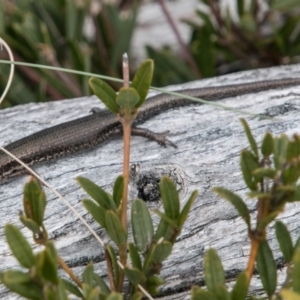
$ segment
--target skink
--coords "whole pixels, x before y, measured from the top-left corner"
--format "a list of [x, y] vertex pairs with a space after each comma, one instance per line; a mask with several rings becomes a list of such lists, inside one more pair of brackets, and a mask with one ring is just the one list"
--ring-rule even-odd
[[[122, 130], [121, 125], [115, 115], [106, 110], [45, 129], [9, 144], [5, 148], [10, 151], [23, 161], [29, 164], [58, 157], [84, 149], [90, 148], [103, 142], [118, 133]], [[268, 80], [235, 85], [230, 85], [184, 90], [179, 93], [212, 101], [272, 89], [277, 89], [292, 86], [300, 85], [300, 78], [288, 78], [276, 80]], [[192, 102], [183, 98], [164, 94], [159, 94], [148, 99], [140, 109], [135, 123], [140, 124], [157, 114], [172, 108], [192, 104]], [[23, 172], [19, 164], [4, 153], [0, 153], [0, 181], [17, 175]], [[154, 134], [149, 131], [134, 130], [133, 133], [139, 135], [143, 134], [153, 138]], [[162, 139], [160, 143], [165, 143]]]

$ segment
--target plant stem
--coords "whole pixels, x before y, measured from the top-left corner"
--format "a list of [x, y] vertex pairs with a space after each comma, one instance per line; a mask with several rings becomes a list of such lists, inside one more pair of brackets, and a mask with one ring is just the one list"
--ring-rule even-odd
[[[265, 241], [266, 234], [266, 230], [260, 230], [257, 228], [263, 218], [268, 215], [268, 210], [269, 202], [264, 199], [259, 198], [257, 208], [258, 212], [257, 217], [257, 223], [256, 228], [254, 232], [249, 232], [249, 237], [251, 241], [251, 248], [246, 272], [248, 276], [248, 284], [249, 284], [253, 273], [256, 260], [260, 244], [264, 239]], [[262, 186], [263, 188], [263, 183]]]
[[[128, 190], [129, 174], [130, 152], [131, 127], [132, 120], [125, 115], [125, 117], [121, 119], [121, 121], [123, 128], [123, 142], [124, 146], [123, 157], [123, 165], [124, 187], [122, 199], [121, 214], [121, 223], [124, 230], [127, 235], [127, 216]], [[123, 71], [124, 87], [127, 88], [129, 87], [129, 75], [128, 58], [126, 52], [123, 56]], [[119, 246], [120, 263], [125, 267], [127, 260], [127, 242], [123, 245]], [[120, 269], [120, 278], [117, 289], [121, 291], [123, 284], [124, 277], [124, 273], [123, 269]]]
[[123, 166], [124, 186], [122, 201], [122, 213], [121, 222], [123, 227], [126, 232], [127, 230], [127, 204], [129, 173], [130, 152], [131, 125], [132, 124], [130, 122], [125, 121], [123, 124], [123, 137], [124, 149]]
[[82, 288], [82, 284], [80, 280], [78, 278], [67, 265], [62, 259], [62, 258], [58, 256], [58, 262], [60, 265], [71, 278], [80, 288]]
[[196, 75], [196, 76], [200, 78], [201, 74], [197, 65], [186, 44], [181, 36], [179, 31], [166, 6], [164, 2], [164, 0], [158, 0], [158, 4], [159, 3], [166, 18], [169, 24], [175, 35], [180, 46], [184, 56], [186, 60]]
[[251, 248], [248, 263], [247, 267], [246, 272], [248, 279], [248, 286], [251, 280], [254, 269], [255, 264], [258, 251], [260, 243], [260, 241], [253, 237], [251, 239]]

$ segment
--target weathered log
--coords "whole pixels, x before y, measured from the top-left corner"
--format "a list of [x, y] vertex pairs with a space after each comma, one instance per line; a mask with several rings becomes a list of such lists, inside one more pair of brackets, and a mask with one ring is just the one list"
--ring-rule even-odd
[[[299, 110], [300, 86], [279, 90], [274, 90], [225, 99], [217, 103], [255, 114], [276, 117], [276, 120], [269, 120], [217, 108], [213, 106], [192, 104], [186, 107], [172, 109], [159, 115], [144, 123], [143, 127], [156, 131], [170, 130], [170, 138], [179, 148], [164, 148], [153, 142], [140, 137], [132, 137], [131, 163], [140, 165], [139, 178], [150, 176], [158, 177], [162, 174], [171, 174], [176, 180], [183, 204], [193, 190], [198, 189], [200, 194], [195, 202], [189, 217], [171, 255], [163, 265], [162, 274], [166, 281], [161, 290], [161, 297], [165, 299], [183, 299], [188, 296], [191, 284], [203, 284], [203, 260], [205, 251], [210, 247], [215, 248], [223, 261], [229, 286], [234, 281], [238, 273], [245, 268], [250, 248], [245, 225], [232, 206], [211, 191], [213, 186], [224, 186], [244, 197], [247, 190], [241, 176], [239, 165], [239, 154], [242, 149], [249, 146], [238, 118], [245, 117], [259, 142], [267, 130], [277, 135], [285, 132], [289, 135], [300, 131], [300, 117]], [[112, 140], [91, 150], [70, 155], [64, 158], [39, 164], [33, 168], [63, 195], [93, 227], [105, 241], [108, 241], [104, 233], [85, 211], [80, 202], [86, 195], [74, 180], [77, 175], [84, 175], [111, 192], [113, 180], [122, 172], [122, 138]], [[81, 274], [84, 267], [89, 261], [94, 260], [96, 271], [105, 277], [104, 251], [78, 219], [50, 192], [46, 190], [48, 199], [45, 220], [50, 236], [54, 240], [60, 255], [72, 268], [76, 274]], [[91, 108], [100, 105], [96, 98], [91, 97], [63, 101], [54, 103], [29, 104], [0, 111], [0, 132], [1, 146], [41, 129], [88, 114]], [[2, 228], [8, 221], [21, 227], [18, 218], [19, 211], [22, 207], [22, 190], [26, 177], [22, 176], [0, 184], [0, 267], [1, 271], [18, 266], [5, 241]], [[250, 81], [298, 76], [300, 69], [300, 65], [294, 65], [239, 73], [190, 83], [175, 87], [178, 89], [217, 85], [236, 84]], [[294, 240], [299, 236], [299, 219], [300, 207], [297, 203], [288, 205], [280, 218], [289, 226]], [[275, 238], [274, 229], [267, 234], [277, 262], [283, 264], [282, 256]], [[251, 291], [259, 295], [262, 291], [260, 281], [255, 276], [251, 283]], [[134, 199], [138, 194], [135, 177], [130, 185], [130, 198]], [[0, 299], [15, 299], [0, 285]], [[159, 201], [147, 202], [150, 207], [162, 208]], [[252, 210], [252, 218], [255, 214], [255, 206], [253, 201], [247, 201]], [[285, 275], [284, 270], [279, 274], [279, 282], [283, 282]], [[22, 230], [27, 237], [32, 240], [28, 230]]]

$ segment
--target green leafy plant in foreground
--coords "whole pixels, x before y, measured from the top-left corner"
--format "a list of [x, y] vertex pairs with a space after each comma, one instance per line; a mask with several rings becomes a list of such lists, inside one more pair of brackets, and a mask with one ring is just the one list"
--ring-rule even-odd
[[[170, 255], [175, 239], [179, 234], [197, 194], [194, 191], [181, 211], [179, 198], [175, 186], [169, 178], [163, 177], [160, 183], [160, 190], [165, 213], [157, 212], [161, 218], [158, 227], [154, 230], [150, 213], [144, 201], [137, 199], [133, 201], [131, 209], [131, 224], [134, 240], [129, 242], [120, 220], [121, 200], [123, 188], [123, 177], [119, 176], [115, 182], [112, 195], [108, 193], [86, 178], [80, 177], [76, 179], [93, 200], [83, 199], [83, 205], [106, 231], [113, 243], [117, 248], [125, 244], [127, 245], [131, 262], [131, 265], [127, 264], [124, 269], [125, 274], [129, 281], [131, 286], [128, 299], [141, 299], [143, 295], [138, 288], [138, 283], [142, 286], [152, 295], [157, 295], [159, 286], [165, 281], [159, 276], [163, 261]], [[68, 299], [68, 292], [83, 299], [123, 299], [120, 293], [123, 287], [120, 283], [120, 267], [117, 261], [117, 254], [115, 248], [112, 244], [105, 245], [105, 250], [110, 286], [105, 283], [101, 277], [94, 272], [93, 264], [91, 263], [86, 267], [82, 275], [82, 280], [78, 279], [69, 268], [65, 269], [71, 276], [76, 285], [58, 275], [58, 262], [63, 268], [67, 267], [57, 253], [53, 242], [48, 240], [48, 236], [43, 224], [43, 218], [46, 205], [44, 193], [36, 180], [32, 178], [24, 187], [24, 198], [23, 202], [25, 214], [20, 216], [21, 222], [32, 232], [35, 242], [44, 246], [44, 250], [34, 254], [30, 245], [21, 232], [16, 226], [9, 224], [5, 225], [5, 235], [11, 251], [22, 267], [28, 270], [9, 270], [1, 273], [1, 282], [12, 291], [28, 299]]]
[[235, 207], [240, 217], [244, 220], [248, 230], [248, 235], [251, 242], [250, 254], [246, 271], [240, 273], [231, 292], [227, 290], [225, 283], [225, 275], [222, 264], [216, 252], [212, 249], [208, 250], [205, 256], [204, 269], [207, 291], [195, 286], [192, 290], [192, 300], [198, 299], [225, 300], [230, 299], [235, 300], [246, 299], [251, 278], [256, 264], [263, 288], [269, 299], [279, 299], [300, 300], [300, 237], [294, 245], [290, 234], [286, 226], [278, 220], [275, 224], [275, 230], [280, 249], [287, 265], [286, 279], [281, 289], [277, 285], [277, 268], [272, 251], [267, 240], [267, 227], [283, 210], [286, 204], [290, 202], [300, 201], [300, 186], [298, 182], [300, 174], [300, 137], [295, 134], [290, 140], [286, 134], [274, 138], [271, 133], [265, 133], [260, 150], [245, 119], [241, 119], [244, 128], [250, 145], [250, 150], [246, 149], [241, 152], [240, 163], [244, 180], [249, 190], [247, 194], [248, 198], [257, 200], [257, 209], [255, 227], [251, 221], [250, 212], [246, 204], [240, 196], [222, 187], [216, 187], [212, 190], [228, 201]]
[[[29, 244], [16, 226], [8, 224], [5, 229], [7, 241], [14, 255], [19, 262], [28, 271], [6, 271], [1, 274], [1, 282], [11, 290], [29, 299], [67, 299], [67, 292], [86, 300], [99, 299], [123, 299], [124, 285], [124, 275], [130, 283], [128, 291], [124, 295], [125, 299], [141, 299], [143, 294], [139, 289], [143, 288], [150, 294], [155, 296], [158, 292], [158, 287], [165, 281], [159, 276], [163, 261], [170, 255], [177, 237], [180, 233], [192, 205], [197, 195], [197, 191], [193, 192], [181, 211], [179, 197], [174, 183], [167, 177], [162, 178], [160, 184], [160, 192], [164, 209], [164, 213], [156, 211], [161, 219], [155, 231], [148, 207], [141, 199], [134, 200], [131, 207], [131, 226], [133, 234], [133, 241], [128, 241], [127, 214], [127, 190], [129, 174], [130, 133], [132, 124], [137, 114], [138, 109], [145, 100], [152, 79], [153, 67], [153, 61], [147, 60], [141, 64], [130, 87], [127, 74], [128, 66], [125, 58], [124, 69], [124, 86], [118, 94], [103, 81], [95, 78], [90, 79], [91, 86], [96, 95], [100, 97], [108, 108], [117, 115], [123, 126], [124, 142], [124, 166], [123, 175], [118, 177], [115, 182], [112, 195], [108, 193], [87, 178], [78, 177], [77, 181], [92, 199], [84, 199], [82, 203], [111, 239], [112, 243], [105, 245], [105, 253], [109, 283], [109, 287], [94, 271], [92, 263], [88, 265], [85, 269], [81, 280], [74, 274], [57, 254], [54, 246], [48, 239], [48, 235], [43, 223], [43, 219], [46, 206], [46, 199], [44, 193], [35, 179], [31, 179], [25, 186], [23, 203], [25, 216], [21, 215], [20, 219], [24, 226], [31, 230], [35, 242], [44, 246], [46, 249], [34, 255]], [[61, 278], [57, 272], [57, 262], [67, 273], [76, 285]], [[131, 264], [127, 260], [128, 252]]]

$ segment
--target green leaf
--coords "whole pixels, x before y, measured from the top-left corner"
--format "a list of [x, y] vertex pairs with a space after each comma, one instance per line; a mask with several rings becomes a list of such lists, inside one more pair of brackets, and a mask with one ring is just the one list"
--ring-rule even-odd
[[99, 300], [100, 292], [100, 291], [99, 287], [93, 287], [85, 283], [82, 283], [83, 296], [85, 300]]
[[17, 270], [8, 270], [0, 274], [1, 278], [1, 281], [5, 284], [20, 284], [27, 283], [31, 282], [32, 278], [31, 278], [30, 274]]
[[107, 232], [111, 239], [115, 242], [117, 246], [121, 246], [125, 244], [127, 240], [127, 236], [118, 217], [114, 212], [110, 211], [106, 211], [105, 218], [106, 228]]
[[87, 199], [83, 199], [82, 202], [83, 205], [90, 214], [91, 214], [95, 221], [96, 221], [104, 228], [106, 228], [105, 217], [106, 209], [98, 205], [91, 200]]
[[188, 215], [193, 204], [197, 197], [198, 193], [198, 192], [196, 189], [191, 195], [187, 202], [185, 204], [180, 214], [179, 219], [179, 228], [183, 228], [182, 227], [188, 217]]
[[277, 171], [271, 168], [256, 168], [258, 169], [254, 170], [252, 174], [254, 175], [257, 181], [259, 181], [265, 177], [272, 179], [276, 176], [277, 172]]
[[38, 257], [37, 269], [41, 269], [37, 273], [42, 274], [43, 278], [48, 281], [58, 286], [57, 262], [57, 257], [52, 255], [53, 254], [51, 250], [52, 249], [46, 248]]
[[80, 186], [101, 206], [105, 209], [110, 209], [115, 210], [116, 208], [114, 201], [113, 202], [110, 196], [100, 187], [90, 180], [86, 178], [80, 176], [76, 178], [76, 179]]
[[214, 187], [213, 190], [216, 193], [221, 197], [222, 197], [228, 201], [235, 207], [239, 214], [244, 220], [249, 228], [250, 228], [250, 214], [248, 209], [246, 205], [242, 199], [239, 196], [232, 192], [224, 188], [220, 187]]
[[143, 293], [139, 291], [135, 292], [131, 297], [130, 300], [142, 300], [143, 298]]
[[257, 158], [259, 157], [258, 150], [258, 148], [255, 140], [247, 123], [245, 119], [241, 118], [240, 120], [243, 126], [248, 139], [248, 141], [255, 156]]
[[[58, 300], [56, 299], [63, 300], [69, 300], [67, 291], [64, 284], [60, 278], [59, 280], [59, 284], [58, 282], [56, 293], [56, 297], [52, 300]], [[49, 288], [52, 288], [53, 289], [50, 285]]]
[[92, 287], [93, 287], [93, 281], [94, 267], [92, 262], [91, 262], [85, 267], [82, 277], [83, 283], [84, 283]]
[[193, 286], [191, 292], [191, 300], [219, 300], [212, 292], [204, 290], [197, 286]]
[[130, 282], [134, 285], [136, 285], [140, 283], [142, 278], [142, 274], [141, 271], [135, 268], [130, 268], [126, 266], [125, 265], [124, 271], [126, 276]]
[[[197, 13], [203, 22], [203, 26], [196, 25], [196, 27], [193, 31], [192, 41], [190, 43], [190, 49], [203, 77], [212, 77], [216, 75], [215, 65], [216, 66], [217, 51], [215, 42], [212, 36], [215, 36], [214, 29], [211, 25], [210, 21], [206, 22], [207, 20], [207, 15], [203, 14], [198, 10]], [[196, 76], [195, 71], [190, 70], [191, 76]], [[174, 59], [175, 62], [171, 61], [172, 63], [176, 63], [176, 55]], [[158, 70], [157, 64], [155, 59], [155, 66]], [[177, 61], [181, 62], [177, 55]], [[174, 68], [169, 70], [175, 70]], [[189, 20], [186, 21], [189, 22]]]
[[279, 245], [284, 257], [285, 261], [288, 263], [292, 260], [293, 252], [293, 245], [291, 237], [289, 232], [287, 228], [282, 222], [278, 221], [275, 223], [275, 227], [276, 235]]
[[164, 241], [162, 242], [152, 246], [154, 247], [152, 257], [152, 262], [155, 264], [159, 264], [162, 262], [171, 254], [173, 246], [169, 241]]
[[163, 284], [164, 284], [165, 281], [160, 276], [155, 275], [147, 277], [147, 285], [150, 286], [155, 286], [157, 287]]
[[131, 218], [133, 233], [134, 240], [138, 250], [142, 252], [146, 250], [152, 242], [154, 231], [151, 217], [148, 209], [144, 201], [139, 199], [135, 199], [132, 205], [131, 214]]
[[246, 194], [249, 199], [258, 198], [266, 200], [270, 200], [272, 198], [272, 194], [270, 193], [265, 193], [257, 191], [251, 191]]
[[241, 272], [238, 276], [235, 284], [231, 292], [231, 299], [234, 300], [242, 300], [246, 299], [248, 291], [249, 286], [248, 281], [248, 277], [246, 273], [247, 272]]
[[159, 216], [160, 218], [166, 222], [175, 229], [178, 230], [179, 230], [177, 224], [177, 222], [176, 222], [167, 216], [163, 213], [161, 212], [157, 209], [153, 209], [153, 212]]
[[23, 224], [26, 227], [31, 230], [34, 234], [38, 234], [40, 231], [40, 227], [36, 222], [29, 218], [26, 218], [24, 215], [20, 215], [20, 220]]
[[257, 228], [260, 231], [264, 230], [278, 215], [281, 211], [275, 211], [271, 213], [270, 213], [266, 216], [258, 223]]
[[98, 274], [94, 273], [93, 275], [93, 279], [95, 283], [98, 287], [100, 287], [101, 294], [108, 295], [110, 293], [110, 289], [109, 288], [105, 282]]
[[257, 266], [258, 270], [263, 286], [263, 287], [267, 294], [270, 299], [273, 294], [274, 294], [276, 288], [277, 280], [277, 270], [276, 266], [271, 249], [270, 248], [267, 241], [262, 241], [259, 247], [257, 258]]
[[[120, 11], [117, 5], [106, 5], [104, 13], [105, 15], [106, 23], [102, 31], [103, 36], [107, 38], [104, 39], [110, 41], [111, 37], [111, 33], [115, 36], [109, 49], [105, 50], [110, 52], [108, 56], [109, 60], [109, 65], [115, 69], [113, 70], [118, 70], [120, 65], [120, 59], [123, 53], [128, 53], [130, 50], [130, 44], [133, 33], [136, 26], [136, 21], [138, 6], [131, 6], [130, 14], [127, 15], [125, 19], [120, 12]], [[109, 32], [112, 31], [107, 29], [112, 27], [114, 29], [112, 33]]]
[[142, 270], [142, 262], [140, 256], [136, 247], [133, 243], [129, 243], [128, 246], [130, 258], [132, 263], [133, 267], [139, 270]]
[[227, 300], [231, 300], [231, 295], [227, 290], [226, 286], [224, 285], [222, 285], [216, 290], [215, 295], [216, 295], [218, 299]]
[[35, 264], [35, 258], [32, 250], [30, 246], [30, 245], [17, 227], [11, 224], [6, 224], [5, 227], [5, 235], [10, 248], [13, 254], [20, 264], [26, 268], [30, 268], [34, 266]]
[[277, 170], [281, 170], [286, 159], [286, 153], [289, 140], [287, 136], [283, 134], [278, 138], [274, 138], [274, 152], [273, 150], [274, 156], [274, 161], [275, 167]]
[[135, 107], [139, 101], [140, 99], [140, 97], [136, 90], [132, 88], [121, 88], [117, 96], [116, 101], [119, 106], [125, 111], [134, 111]]
[[253, 174], [253, 171], [257, 169], [259, 166], [258, 162], [254, 155], [249, 151], [244, 149], [241, 153], [240, 160], [241, 167], [245, 183], [246, 183], [249, 189], [253, 190], [257, 190], [257, 183]]
[[68, 40], [78, 39], [81, 37], [77, 37], [78, 31], [79, 16], [79, 12], [77, 6], [77, 4], [75, 0], [71, 0], [66, 2], [66, 32]]
[[147, 278], [147, 280], [146, 285], [149, 293], [153, 296], [154, 296], [158, 295], [159, 291], [158, 289], [163, 283], [164, 285], [164, 280], [159, 276], [151, 276]]
[[83, 293], [84, 299], [89, 299], [90, 297], [91, 292], [92, 294], [93, 287], [88, 284], [84, 283], [82, 283], [82, 288], [81, 286]]
[[72, 294], [80, 298], [84, 297], [83, 296], [81, 292], [78, 287], [74, 284], [67, 280], [62, 278], [61, 281], [62, 279], [63, 284], [67, 291], [68, 291]]
[[54, 242], [52, 241], [50, 241], [48, 240], [45, 245], [46, 248], [49, 253], [53, 259], [57, 261], [58, 254], [57, 253]]
[[155, 244], [153, 243], [150, 248], [143, 256], [144, 256], [143, 269], [143, 270], [147, 270], [147, 268], [151, 268], [153, 266], [151, 265], [152, 261], [153, 253], [155, 248]]
[[118, 208], [120, 204], [123, 195], [124, 185], [124, 177], [125, 176], [122, 175], [118, 176], [114, 184], [113, 193], [113, 197], [116, 207]]
[[293, 186], [293, 188], [291, 196], [287, 198], [288, 203], [289, 202], [300, 201], [300, 185], [295, 185], [297, 186]]
[[163, 238], [165, 240], [171, 241], [172, 238], [173, 240], [175, 233], [175, 228], [163, 219], [161, 219], [155, 233], [154, 240], [156, 242], [161, 238]]
[[1, 280], [4, 285], [11, 291], [20, 295], [21, 296], [27, 298], [25, 299], [39, 300], [44, 298], [43, 291], [41, 287], [36, 283], [32, 282], [28, 283], [17, 284], [12, 282], [6, 282], [6, 280], [5, 276], [1, 276]]
[[264, 157], [265, 158], [269, 157], [273, 152], [274, 144], [273, 137], [271, 133], [269, 132], [267, 132], [264, 137], [264, 138], [262, 142], [261, 151]]
[[205, 253], [204, 263], [205, 283], [206, 283], [208, 290], [214, 293], [217, 291], [220, 286], [225, 285], [225, 276], [222, 264], [218, 255], [216, 251], [212, 249], [210, 249]]
[[36, 179], [33, 179], [24, 185], [24, 195], [23, 200], [24, 210], [27, 218], [29, 218], [33, 220], [40, 226], [42, 225], [44, 216], [44, 213], [46, 205], [46, 199], [45, 195]]
[[179, 216], [180, 210], [180, 203], [178, 193], [175, 185], [169, 177], [163, 176], [160, 182], [160, 192], [165, 212], [166, 216], [175, 221], [177, 221]]
[[300, 248], [297, 248], [294, 253], [292, 261], [294, 266], [293, 265], [292, 273], [292, 277], [291, 275], [292, 280], [292, 284], [293, 290], [299, 294], [300, 294]]
[[296, 135], [295, 138], [295, 139], [288, 142], [287, 148], [286, 159], [291, 162], [293, 160], [298, 158], [300, 153], [299, 152], [299, 141]]
[[123, 298], [122, 294], [116, 293], [117, 292], [113, 292], [105, 299], [108, 300], [123, 300]]
[[237, 7], [238, 15], [241, 17], [244, 13], [244, 7], [245, 9], [244, 4], [244, 0], [237, 0]]
[[139, 94], [140, 98], [139, 102], [136, 105], [137, 108], [141, 106], [146, 98], [147, 95], [149, 90], [150, 85], [152, 80], [154, 68], [154, 64], [152, 59], [147, 59], [142, 62], [137, 71], [133, 79], [131, 86], [132, 87], [137, 90], [138, 94]]
[[119, 272], [119, 266], [117, 261], [117, 257], [115, 252], [112, 246], [108, 244], [106, 247], [107, 255], [109, 256], [113, 273], [113, 277], [115, 285], [115, 286], [119, 286], [118, 285], [120, 279]]
[[299, 176], [299, 169], [298, 165], [296, 165], [290, 164], [289, 167], [284, 169], [282, 173], [281, 179], [283, 183], [287, 185], [288, 184], [293, 185], [297, 183]]
[[300, 300], [300, 294], [290, 290], [286, 289], [281, 289], [279, 293], [282, 298], [283, 296], [283, 299], [290, 300]]
[[116, 100], [117, 95], [115, 91], [105, 82], [102, 80], [98, 78], [91, 77], [89, 80], [89, 84], [93, 92], [105, 105], [108, 109], [114, 113], [118, 113], [119, 111], [119, 106], [117, 105]]

